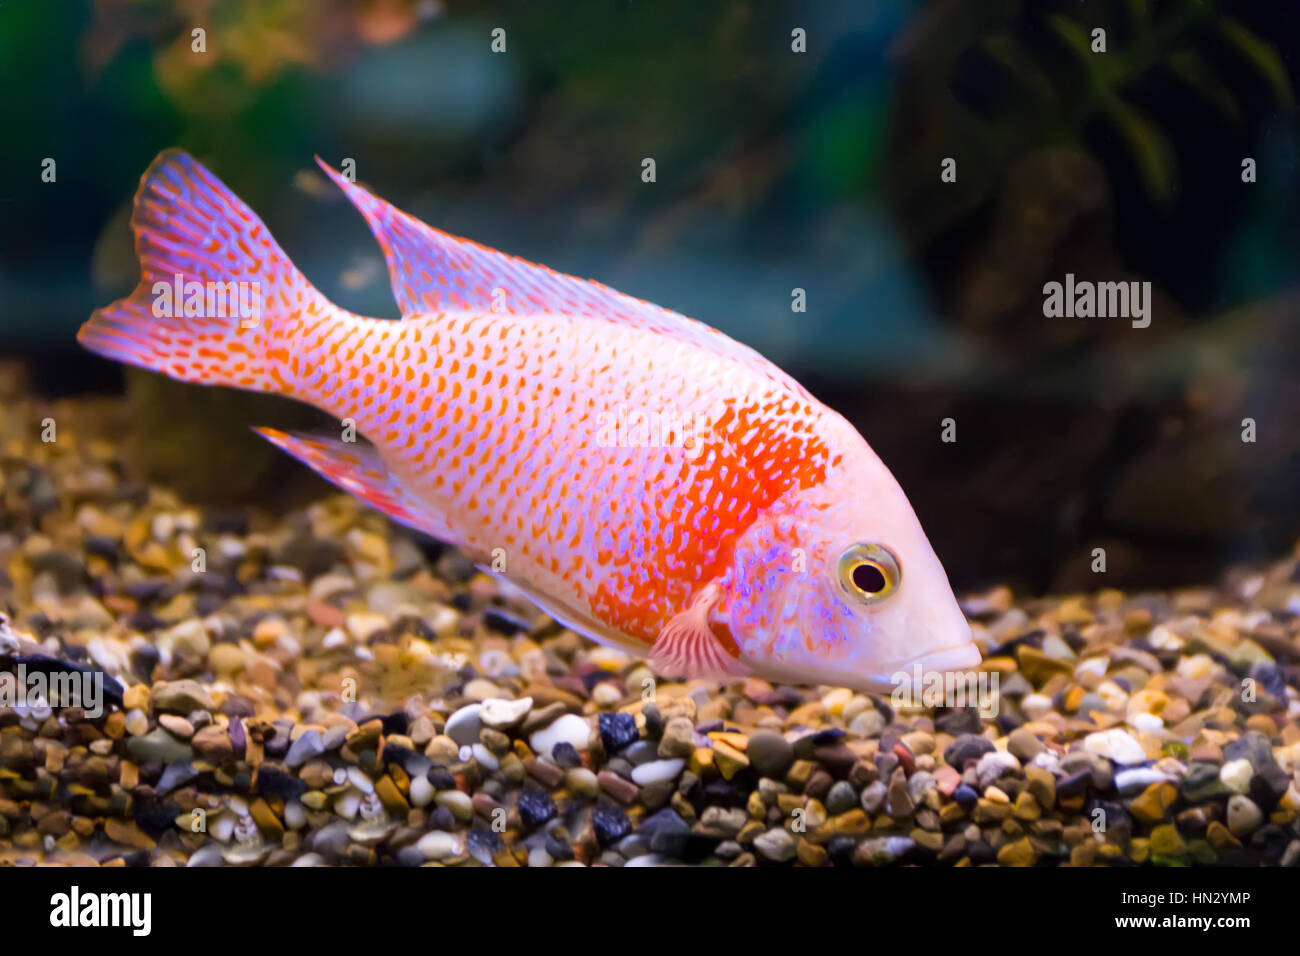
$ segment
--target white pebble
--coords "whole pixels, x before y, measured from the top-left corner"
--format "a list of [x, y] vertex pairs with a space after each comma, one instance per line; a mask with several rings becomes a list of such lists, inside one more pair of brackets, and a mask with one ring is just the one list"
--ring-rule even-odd
[[228, 842], [231, 838], [235, 826], [236, 818], [231, 812], [222, 812], [208, 819], [208, 834], [222, 843]]
[[1158, 731], [1163, 728], [1164, 724], [1162, 719], [1157, 715], [1149, 713], [1137, 713], [1129, 720], [1129, 724], [1136, 729], [1142, 731]]
[[422, 807], [428, 805], [433, 799], [435, 792], [424, 773], [412, 778], [410, 782], [409, 795], [411, 804], [416, 807]]
[[359, 809], [362, 797], [360, 793], [353, 788], [349, 788], [334, 801], [334, 810], [336, 814], [345, 819], [350, 820], [355, 817]]
[[303, 827], [307, 823], [306, 812], [304, 806], [296, 800], [291, 800], [285, 804], [284, 813], [285, 823], [288, 828], [293, 830], [297, 830]]
[[1220, 781], [1230, 792], [1238, 794], [1245, 794], [1249, 792], [1253, 770], [1248, 759], [1242, 758], [1224, 763], [1220, 773]]
[[475, 703], [461, 708], [451, 715], [447, 720], [444, 733], [461, 746], [468, 746], [479, 742], [482, 726], [481, 715], [482, 705]]
[[482, 743], [476, 743], [471, 746], [472, 755], [481, 767], [490, 772], [496, 771], [500, 765], [498, 760]]
[[532, 734], [529, 741], [531, 749], [536, 753], [545, 757], [551, 757], [554, 747], [560, 743], [567, 742], [579, 750], [587, 749], [591, 733], [591, 728], [585, 719], [575, 714], [565, 714], [558, 718], [548, 726]]
[[459, 855], [461, 851], [461, 840], [454, 834], [436, 830], [427, 833], [417, 841], [416, 846], [423, 854], [427, 860], [443, 860]]
[[517, 700], [494, 698], [486, 700], [480, 705], [479, 716], [482, 723], [493, 729], [504, 730], [515, 725], [529, 712], [533, 704], [533, 697], [524, 697]]
[[1029, 720], [1036, 721], [1041, 719], [1052, 710], [1052, 700], [1047, 696], [1035, 693], [1025, 696], [1021, 703], [1021, 710]]
[[684, 760], [676, 758], [651, 761], [633, 768], [631, 775], [633, 781], [639, 785], [643, 786], [674, 779], [679, 775], [685, 765]]
[[1139, 767], [1120, 771], [1114, 775], [1114, 785], [1121, 794], [1135, 793], [1144, 790], [1152, 784], [1172, 780], [1170, 776], [1153, 767]]
[[1127, 765], [1140, 764], [1148, 759], [1141, 745], [1127, 732], [1118, 728], [1091, 734], [1084, 739], [1084, 751], [1108, 758], [1118, 764]]
[[375, 789], [373, 781], [358, 767], [353, 766], [348, 768], [347, 773], [348, 780], [357, 790], [366, 795], [373, 794]]

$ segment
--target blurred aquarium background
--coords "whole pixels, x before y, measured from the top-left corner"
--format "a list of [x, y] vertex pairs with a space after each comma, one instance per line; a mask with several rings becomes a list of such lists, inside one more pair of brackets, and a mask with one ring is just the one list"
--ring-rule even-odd
[[[113, 365], [78, 349], [73, 335], [92, 310], [129, 291], [138, 277], [127, 222], [138, 177], [161, 148], [190, 150], [252, 207], [311, 280], [335, 302], [363, 314], [397, 317], [380, 252], [361, 219], [311, 162], [355, 160], [358, 181], [431, 225], [674, 308], [757, 348], [850, 418], [900, 479], [959, 591], [1005, 582], [1030, 590], [1095, 589], [1090, 550], [1108, 549], [1107, 584], [1130, 588], [1213, 581], [1228, 564], [1282, 554], [1300, 537], [1300, 269], [1300, 168], [1295, 103], [1300, 66], [1300, 4], [1270, 0], [770, 0], [576, 0], [508, 3], [443, 0], [10, 0], [0, 5], [0, 217], [0, 402], [16, 394], [128, 396], [130, 415], [121, 435], [145, 474], [205, 503], [238, 508], [320, 493], [324, 485], [248, 431], [250, 425], [310, 425], [316, 413], [281, 400], [184, 385]], [[1071, 272], [1084, 279], [1151, 281], [1155, 302], [1150, 328], [1133, 330], [1125, 319], [1045, 319], [1042, 286]], [[1095, 27], [1107, 30], [1106, 54], [1088, 48]], [[955, 158], [957, 181], [941, 182], [940, 163]], [[206, 30], [206, 53], [192, 53], [192, 29]], [[940, 441], [943, 419], [955, 419], [957, 442]], [[1242, 419], [1256, 420], [1257, 442], [1242, 442]], [[43, 159], [56, 160], [56, 182], [41, 182]], [[493, 29], [505, 29], [506, 53], [491, 51]], [[1256, 160], [1257, 182], [1243, 183], [1244, 158]], [[807, 312], [792, 312], [792, 290], [804, 289]], [[656, 182], [641, 181], [645, 157], [656, 160]], [[792, 51], [793, 30], [806, 31], [806, 53]]]

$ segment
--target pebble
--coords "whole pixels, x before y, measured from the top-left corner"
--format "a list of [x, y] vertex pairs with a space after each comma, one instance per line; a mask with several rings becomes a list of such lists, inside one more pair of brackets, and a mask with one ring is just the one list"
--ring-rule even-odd
[[455, 834], [435, 830], [425, 834], [416, 842], [416, 847], [427, 861], [440, 861], [459, 856], [463, 851], [463, 845], [460, 837]]
[[285, 758], [285, 765], [291, 768], [295, 768], [326, 752], [320, 733], [316, 729], [306, 729], [291, 743]]
[[994, 745], [986, 738], [973, 734], [961, 734], [945, 750], [943, 756], [945, 762], [959, 771], [963, 770], [968, 762], [977, 761], [985, 754], [994, 750]]
[[168, 763], [189, 761], [193, 754], [192, 748], [186, 743], [178, 740], [160, 727], [144, 735], [131, 738], [127, 745], [130, 754], [138, 763]]
[[783, 862], [793, 859], [796, 854], [796, 843], [792, 835], [782, 828], [774, 828], [766, 831], [756, 837], [753, 842], [756, 851], [766, 859]]
[[1234, 794], [1228, 799], [1226, 811], [1226, 822], [1229, 830], [1235, 837], [1245, 837], [1256, 831], [1264, 821], [1264, 815], [1258, 806], [1248, 797], [1241, 794]]
[[677, 757], [685, 758], [690, 756], [695, 750], [695, 732], [693, 722], [688, 717], [673, 717], [665, 725], [658, 749], [658, 754], [662, 757], [668, 758]]
[[1253, 770], [1249, 761], [1243, 758], [1226, 762], [1219, 771], [1218, 777], [1224, 788], [1232, 794], [1247, 794], [1250, 789]]
[[533, 733], [529, 739], [529, 744], [532, 750], [539, 755], [549, 757], [557, 744], [567, 743], [578, 750], [587, 750], [591, 736], [591, 729], [585, 718], [572, 714], [564, 714], [546, 727]]
[[639, 733], [634, 715], [626, 713], [601, 713], [598, 718], [598, 727], [602, 743], [608, 753], [616, 753], [639, 739]]
[[645, 786], [665, 781], [676, 779], [685, 766], [685, 761], [679, 758], [652, 761], [635, 767], [631, 773], [632, 780], [640, 786]]
[[[517, 700], [494, 698], [486, 700], [479, 706], [478, 717], [483, 725], [498, 730], [507, 730], [517, 725], [532, 708], [533, 702], [532, 697], [524, 697]], [[457, 736], [448, 730], [448, 734], [457, 740]], [[450, 720], [448, 726], [452, 726]]]
[[1007, 747], [1008, 751], [1022, 763], [1027, 763], [1031, 761], [1045, 749], [1045, 745], [1033, 732], [1021, 727], [1013, 731], [1008, 738]]
[[1118, 728], [1091, 734], [1084, 738], [1084, 747], [1086, 751], [1106, 758], [1121, 765], [1133, 765], [1146, 762], [1148, 758], [1141, 745], [1127, 732]]
[[774, 779], [782, 779], [794, 760], [794, 750], [792, 745], [781, 735], [772, 731], [761, 730], [749, 736], [746, 748], [746, 755], [753, 767], [760, 775]]
[[459, 709], [448, 718], [444, 730], [445, 735], [451, 738], [459, 746], [471, 746], [479, 741], [483, 725], [481, 717], [482, 704], [474, 703], [465, 706]]

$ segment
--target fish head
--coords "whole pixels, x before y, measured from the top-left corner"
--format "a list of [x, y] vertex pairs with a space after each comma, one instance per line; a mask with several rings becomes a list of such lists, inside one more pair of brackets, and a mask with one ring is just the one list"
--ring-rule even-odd
[[798, 493], [755, 522], [737, 542], [727, 584], [727, 624], [744, 661], [758, 674], [787, 682], [826, 684], [883, 693], [940, 674], [974, 670], [982, 659], [941, 564], [904, 494], [882, 463], [872, 454], [859, 469], [851, 490], [824, 486]]

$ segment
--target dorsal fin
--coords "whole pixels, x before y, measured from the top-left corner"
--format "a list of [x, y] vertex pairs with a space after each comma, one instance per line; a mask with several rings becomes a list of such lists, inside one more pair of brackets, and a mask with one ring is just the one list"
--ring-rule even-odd
[[754, 350], [693, 319], [617, 291], [595, 281], [577, 278], [445, 233], [409, 215], [340, 175], [317, 157], [318, 164], [364, 216], [384, 254], [395, 299], [404, 318], [427, 313], [507, 311], [517, 315], [559, 314], [629, 325], [708, 349], [712, 352], [743, 363], [796, 394], [808, 396], [800, 385]]

